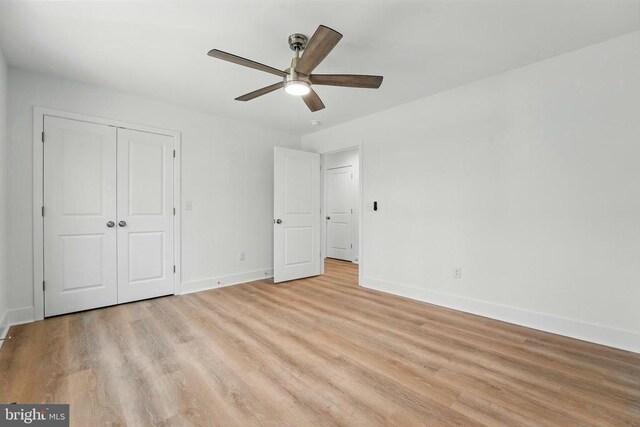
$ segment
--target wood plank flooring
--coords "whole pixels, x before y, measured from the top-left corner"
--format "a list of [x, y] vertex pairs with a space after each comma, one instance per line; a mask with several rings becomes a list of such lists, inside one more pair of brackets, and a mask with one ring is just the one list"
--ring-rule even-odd
[[410, 425], [640, 425], [640, 355], [553, 335], [357, 287], [357, 268], [347, 263], [328, 261], [325, 276], [275, 285], [266, 280], [182, 296], [168, 297], [52, 318], [10, 328], [11, 339], [0, 348], [0, 402], [71, 403], [71, 424], [78, 426], [127, 425], [351, 425], [355, 426]]

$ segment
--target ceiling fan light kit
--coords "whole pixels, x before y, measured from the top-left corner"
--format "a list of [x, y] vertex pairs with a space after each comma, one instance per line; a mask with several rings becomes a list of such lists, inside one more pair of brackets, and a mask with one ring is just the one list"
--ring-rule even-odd
[[309, 83], [299, 80], [297, 81], [291, 81], [285, 82], [285, 92], [291, 95], [298, 96], [302, 96], [306, 95], [310, 92], [311, 88]]
[[246, 94], [235, 99], [239, 101], [248, 101], [282, 88], [290, 95], [300, 96], [312, 112], [325, 108], [324, 104], [312, 87], [312, 85], [322, 85], [361, 88], [379, 88], [383, 80], [383, 76], [334, 74], [311, 74], [314, 69], [322, 62], [343, 36], [336, 31], [321, 24], [309, 40], [304, 34], [296, 33], [289, 36], [288, 41], [290, 47], [295, 53], [291, 66], [284, 71], [222, 51], [214, 49], [208, 52], [209, 56], [272, 74], [281, 77], [282, 81]]

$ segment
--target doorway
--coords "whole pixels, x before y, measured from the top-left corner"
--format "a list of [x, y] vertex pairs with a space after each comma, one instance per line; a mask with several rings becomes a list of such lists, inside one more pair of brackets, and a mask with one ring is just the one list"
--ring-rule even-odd
[[322, 236], [325, 257], [358, 264], [360, 259], [359, 236], [359, 208], [360, 204], [359, 187], [359, 148], [352, 148], [322, 155], [323, 173], [323, 211], [325, 212]]

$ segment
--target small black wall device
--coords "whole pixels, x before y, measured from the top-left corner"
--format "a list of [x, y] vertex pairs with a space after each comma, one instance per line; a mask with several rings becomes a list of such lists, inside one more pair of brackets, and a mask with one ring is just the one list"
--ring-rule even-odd
[[378, 208], [377, 201], [374, 201], [373, 204], [373, 210], [376, 211], [377, 211]]

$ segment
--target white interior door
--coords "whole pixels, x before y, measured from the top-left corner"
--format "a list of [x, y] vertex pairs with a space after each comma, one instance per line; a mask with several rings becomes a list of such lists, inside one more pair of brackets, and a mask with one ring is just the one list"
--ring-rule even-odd
[[353, 261], [353, 195], [354, 191], [352, 166], [347, 166], [326, 170], [326, 177], [326, 255], [329, 257], [349, 261]]
[[320, 274], [320, 154], [275, 147], [274, 154], [274, 282], [281, 282]]
[[174, 293], [173, 222], [174, 218], [173, 183], [173, 138], [169, 136], [118, 128], [118, 170], [117, 174], [118, 204], [118, 302], [121, 303]]
[[44, 133], [46, 137], [44, 145], [44, 267], [45, 293], [45, 315], [49, 316], [117, 304], [116, 226], [116, 131], [114, 127], [46, 116], [44, 120]]

